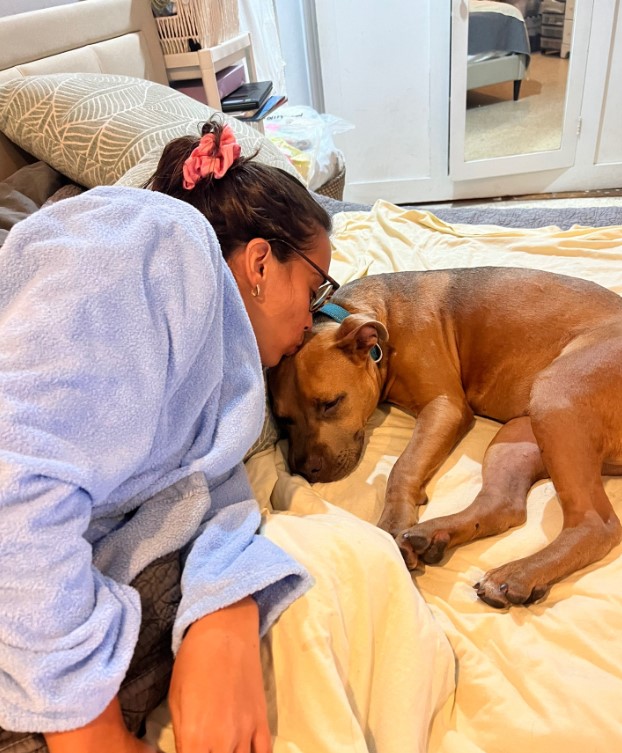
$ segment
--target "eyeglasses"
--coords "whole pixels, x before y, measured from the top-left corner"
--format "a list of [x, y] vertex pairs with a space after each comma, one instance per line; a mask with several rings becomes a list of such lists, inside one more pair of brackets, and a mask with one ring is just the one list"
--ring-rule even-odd
[[317, 272], [323, 277], [324, 281], [319, 287], [310, 302], [309, 309], [311, 313], [317, 312], [325, 303], [327, 303], [334, 293], [340, 287], [339, 283], [326, 273], [305, 254], [285, 240], [277, 238], [265, 239], [269, 242], [275, 242], [284, 244], [304, 260]]

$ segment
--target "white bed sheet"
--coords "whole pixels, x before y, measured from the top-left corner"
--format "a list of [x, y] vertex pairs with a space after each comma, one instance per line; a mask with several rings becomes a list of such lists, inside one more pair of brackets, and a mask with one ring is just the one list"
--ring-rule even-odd
[[468, 6], [470, 13], [477, 12], [488, 12], [499, 13], [513, 17], [524, 22], [524, 16], [518, 8], [509, 3], [492, 0], [469, 0]]

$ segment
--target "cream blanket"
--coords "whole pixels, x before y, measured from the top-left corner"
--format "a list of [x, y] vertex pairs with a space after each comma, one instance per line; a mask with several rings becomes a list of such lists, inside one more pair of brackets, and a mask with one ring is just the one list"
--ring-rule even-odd
[[[554, 537], [561, 526], [561, 513], [551, 482], [540, 482], [529, 495], [527, 524], [505, 534], [466, 545], [415, 579], [417, 586], [452, 645], [457, 664], [457, 689], [433, 720], [428, 747], [430, 753], [576, 753], [622, 750], [622, 720], [618, 704], [622, 694], [622, 560], [619, 546], [602, 561], [555, 585], [544, 603], [500, 612], [478, 601], [472, 586], [485, 570], [537, 550]], [[370, 212], [343, 213], [335, 217], [332, 273], [341, 282], [365, 275], [397, 270], [491, 265], [532, 267], [591, 279], [622, 294], [622, 227], [518, 230], [487, 226], [447, 225], [426, 211], [405, 210], [379, 201]], [[379, 518], [388, 473], [412, 431], [414, 419], [394, 407], [381, 406], [370, 420], [365, 455], [353, 474], [339, 483], [310, 485], [287, 472], [281, 446], [252, 458], [247, 465], [260, 505], [302, 516], [340, 516], [334, 505], [373, 523]], [[480, 487], [482, 455], [498, 427], [492, 420], [478, 419], [474, 428], [452, 454], [428, 487], [430, 501], [421, 519], [454, 512], [470, 503]], [[383, 686], [392, 698], [410, 697], [413, 679], [432, 685], [431, 697], [420, 697], [420, 708], [403, 714], [403, 724], [423, 724], [447, 691], [447, 663], [432, 626], [421, 617], [421, 631], [409, 649], [416, 652], [406, 660], [406, 671], [396, 672], [384, 666]], [[303, 680], [285, 660], [273, 681], [293, 694]], [[326, 729], [324, 749], [333, 753], [360, 750], [332, 738], [326, 719], [317, 715], [318, 730]], [[618, 515], [622, 517], [622, 479], [607, 479], [606, 488]], [[403, 753], [425, 750], [425, 738], [404, 743], [401, 729], [395, 728], [392, 735]], [[368, 636], [368, 654], [380, 655], [384, 636]], [[398, 640], [399, 611], [392, 615], [386, 641]], [[315, 547], [325, 534], [318, 527], [301, 549]], [[335, 586], [357, 597], [347, 576]], [[321, 640], [312, 642], [315, 651], [337, 650]], [[426, 663], [425, 646], [438, 658]], [[391, 590], [380, 578], [379, 594]], [[297, 628], [304, 630], [304, 616]]]

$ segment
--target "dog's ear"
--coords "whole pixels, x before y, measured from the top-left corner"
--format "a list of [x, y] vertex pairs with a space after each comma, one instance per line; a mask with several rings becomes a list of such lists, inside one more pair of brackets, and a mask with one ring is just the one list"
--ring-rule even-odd
[[353, 358], [365, 359], [369, 356], [370, 350], [380, 342], [388, 341], [388, 332], [382, 323], [363, 314], [352, 314], [342, 321], [338, 329], [335, 338], [335, 345]]

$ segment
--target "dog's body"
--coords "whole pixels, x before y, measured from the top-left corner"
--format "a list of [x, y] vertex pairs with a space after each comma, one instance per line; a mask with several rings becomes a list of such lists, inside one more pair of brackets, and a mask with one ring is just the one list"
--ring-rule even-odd
[[[361, 279], [342, 287], [332, 300], [352, 313], [340, 324], [321, 316], [301, 350], [269, 373], [274, 411], [288, 430], [290, 468], [315, 482], [341, 479], [355, 467], [362, 453], [365, 425], [378, 403], [387, 401], [407, 409], [417, 417], [414, 433], [388, 479], [384, 512], [379, 525], [396, 537], [409, 568], [440, 561], [447, 549], [476, 538], [503, 532], [525, 520], [527, 494], [535, 480], [551, 477], [563, 508], [563, 527], [558, 537], [540, 552], [487, 573], [477, 586], [479, 596], [493, 606], [530, 602], [542, 597], [554, 582], [606, 555], [622, 539], [622, 528], [605, 493], [600, 473], [622, 474], [622, 299], [604, 288], [579, 279], [532, 270], [481, 268], [385, 274]], [[416, 524], [418, 506], [426, 502], [426, 484], [473, 422], [474, 413], [505, 423], [485, 453], [482, 489], [472, 504], [462, 512]], [[377, 364], [368, 354], [378, 342], [385, 353]]]

